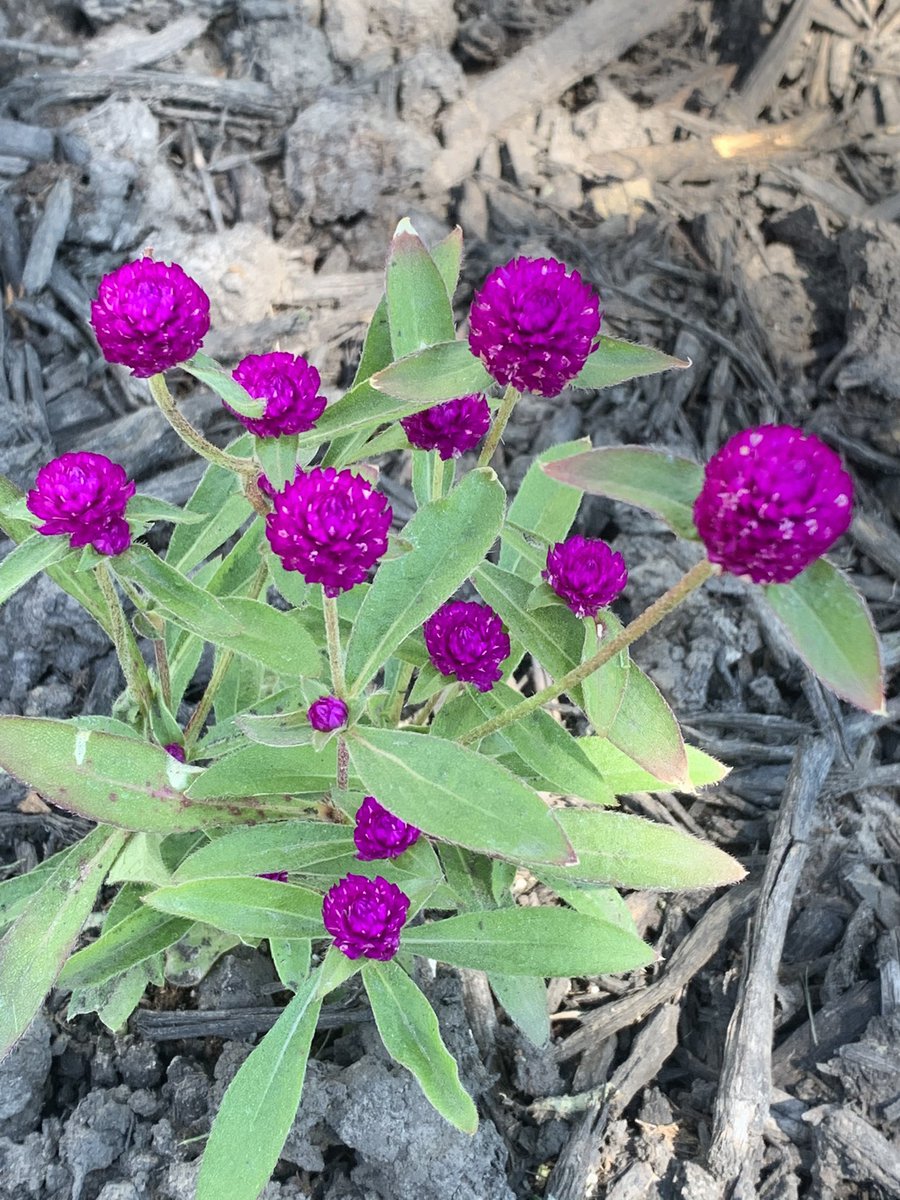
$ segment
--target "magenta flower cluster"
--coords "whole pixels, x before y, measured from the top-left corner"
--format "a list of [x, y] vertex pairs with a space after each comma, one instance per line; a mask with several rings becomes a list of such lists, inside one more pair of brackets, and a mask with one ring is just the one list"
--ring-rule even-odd
[[379, 876], [374, 879], [350, 873], [332, 886], [325, 895], [323, 905], [323, 922], [338, 949], [353, 961], [362, 956], [385, 962], [393, 958], [399, 948], [400, 933], [407, 916], [410, 900], [398, 887]]
[[372, 796], [366, 796], [356, 814], [354, 834], [354, 842], [357, 849], [357, 858], [362, 861], [396, 858], [412, 846], [420, 837], [420, 830], [395, 816], [386, 809]]
[[332, 695], [325, 695], [315, 700], [307, 710], [307, 717], [312, 728], [319, 732], [331, 732], [340, 728], [346, 724], [348, 715], [348, 705], [341, 699]]
[[490, 424], [490, 410], [485, 394], [472, 394], [444, 402], [401, 420], [401, 424], [411, 445], [416, 448], [428, 451], [437, 450], [442, 461], [453, 459], [474, 448], [487, 431]]
[[790, 581], [829, 549], [851, 524], [853, 485], [837, 454], [817, 438], [793, 427], [768, 425], [745, 430], [732, 437], [706, 465], [703, 487], [694, 504], [694, 521], [710, 560], [734, 575], [749, 577], [754, 583], [784, 583]]
[[104, 277], [99, 284], [97, 299], [91, 304], [91, 323], [106, 361], [126, 365], [137, 377], [150, 377], [186, 361], [199, 350], [210, 326], [210, 306], [208, 297], [199, 285], [177, 264], [168, 265], [147, 257], [124, 265]]
[[426, 646], [432, 663], [439, 672], [447, 676], [455, 676], [458, 681], [471, 683], [481, 692], [489, 691], [502, 676], [501, 663], [509, 656], [511, 649], [510, 640], [501, 619], [489, 605], [477, 602], [452, 601], [443, 605], [424, 624], [424, 635]]
[[491, 271], [471, 305], [469, 343], [472, 353], [480, 358], [493, 378], [501, 384], [553, 398], [578, 375], [597, 343], [602, 315], [598, 296], [576, 271], [568, 272], [562, 263], [554, 259], [520, 257]]
[[318, 371], [302, 357], [282, 352], [259, 355], [250, 355], [244, 358], [233, 371], [233, 377], [253, 399], [266, 401], [263, 417], [253, 419], [243, 416], [225, 403], [225, 407], [254, 435], [261, 438], [298, 434], [312, 429], [326, 407], [326, 398], [318, 393], [321, 381]]
[[43, 523], [37, 526], [37, 532], [46, 535], [68, 534], [72, 548], [91, 544], [100, 554], [111, 556], [120, 554], [130, 545], [131, 535], [125, 516], [128, 501], [135, 492], [135, 484], [128, 479], [124, 469], [103, 455], [90, 452], [69, 452], [51, 461], [38, 472], [33, 489], [28, 492], [26, 502], [27, 509]]
[[294, 479], [273, 496], [274, 511], [266, 517], [266, 534], [273, 552], [281, 558], [284, 569], [300, 572], [308, 583], [321, 583], [327, 596], [333, 597], [363, 581], [369, 570], [385, 554], [392, 513], [386, 498], [362, 477], [349, 471], [315, 467], [307, 472], [298, 469]]
[[627, 571], [623, 557], [602, 540], [575, 535], [562, 542], [557, 543], [548, 550], [546, 569], [541, 574], [577, 617], [595, 617], [600, 609], [607, 607], [619, 596], [627, 581]]

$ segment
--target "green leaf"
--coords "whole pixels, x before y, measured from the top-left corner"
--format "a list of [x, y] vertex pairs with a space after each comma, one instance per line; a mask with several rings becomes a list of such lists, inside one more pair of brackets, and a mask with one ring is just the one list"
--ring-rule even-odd
[[445, 844], [439, 846], [439, 855], [447, 883], [454, 895], [459, 907], [465, 910], [482, 910], [497, 907], [493, 892], [493, 879], [492, 860], [481, 854], [476, 854], [457, 845]]
[[655, 823], [641, 818], [608, 811], [570, 808], [557, 810], [557, 816], [578, 854], [578, 864], [564, 870], [535, 867], [541, 879], [555, 889], [557, 881], [564, 887], [577, 880], [634, 888], [671, 890], [716, 887], [741, 880], [747, 872], [738, 862], [711, 844], [700, 840], [672, 826]]
[[515, 1024], [538, 1049], [548, 1045], [551, 1033], [546, 985], [544, 979], [536, 976], [506, 975], [495, 971], [487, 975], [490, 985], [497, 999]]
[[182, 508], [151, 496], [136, 494], [128, 501], [126, 513], [127, 519], [150, 523], [159, 521], [175, 524], [197, 525], [204, 520], [203, 514]]
[[356, 727], [348, 739], [351, 763], [366, 787], [393, 814], [432, 835], [483, 852], [509, 858], [562, 862], [569, 861], [569, 850], [551, 811], [538, 795], [497, 764], [468, 749], [435, 737], [407, 731]]
[[298, 435], [282, 435], [277, 437], [255, 437], [255, 456], [262, 470], [272, 487], [277, 491], [282, 490], [286, 484], [294, 479], [298, 456]]
[[690, 790], [690, 779], [682, 734], [672, 711], [655, 685], [633, 662], [628, 671], [626, 685], [619, 708], [607, 734], [612, 743], [642, 766], [657, 779], [664, 779], [673, 787]]
[[302, 872], [314, 868], [320, 873], [328, 870], [330, 862], [356, 854], [350, 828], [312, 820], [294, 820], [243, 827], [221, 835], [186, 858], [175, 872], [174, 881], [182, 882], [204, 878], [242, 877], [276, 871]]
[[0, 941], [0, 1057], [4, 1056], [24, 1032], [37, 1012], [46, 994], [55, 981], [85, 921], [90, 914], [106, 873], [124, 842], [124, 834], [101, 826], [94, 829], [59, 864], [29, 901], [23, 912]]
[[604, 920], [635, 936], [639, 936], [634, 920], [625, 902], [618, 891], [613, 887], [575, 881], [568, 886], [563, 885], [559, 880], [560, 872], [556, 872], [553, 886], [558, 896], [577, 911], [594, 918]]
[[145, 903], [158, 911], [191, 920], [200, 921], [242, 938], [305, 938], [326, 936], [322, 919], [322, 895], [290, 883], [251, 877], [239, 878], [229, 877], [220, 879], [202, 879], [155, 890], [144, 897]]
[[466, 341], [449, 340], [405, 357], [378, 372], [370, 381], [377, 391], [400, 401], [414, 402], [420, 406], [413, 411], [444, 401], [466, 395], [484, 391], [492, 385], [493, 380], [480, 360], [472, 354]]
[[452, 302], [458, 284], [461, 266], [463, 247], [463, 233], [460, 227], [456, 226], [453, 230], [431, 248], [430, 253], [444, 283], [448, 296]]
[[194, 923], [178, 941], [168, 948], [164, 957], [164, 980], [176, 987], [194, 987], [203, 980], [218, 960], [229, 950], [240, 943], [241, 939], [202, 923]]
[[489, 911], [468, 913], [404, 930], [401, 941], [403, 950], [453, 965], [517, 976], [561, 977], [621, 973], [654, 962], [653, 952], [639, 939], [606, 922], [593, 919], [563, 908], [541, 907], [513, 907]]
[[0, 928], [7, 926], [20, 915], [33, 895], [59, 866], [64, 858], [69, 854], [72, 848], [70, 847], [57, 853], [29, 871], [4, 880], [0, 884]]
[[129, 839], [112, 868], [107, 879], [107, 883], [130, 882], [150, 883], [161, 885], [168, 882], [170, 874], [162, 859], [161, 847], [163, 834], [134, 833]]
[[442, 1041], [435, 1013], [427, 999], [398, 963], [394, 961], [383, 962], [367, 959], [363, 964], [362, 975], [379, 1033], [389, 1054], [414, 1075], [427, 1099], [446, 1120], [464, 1132], [473, 1133], [477, 1130], [478, 1116], [475, 1104], [460, 1083], [458, 1065]]
[[[214, 465], [209, 465], [185, 507], [185, 511], [202, 516], [204, 520], [196, 525], [177, 525], [172, 533], [166, 557], [168, 564], [185, 573], [189, 572], [226, 541], [251, 515], [251, 506], [241, 491], [240, 481], [235, 473]], [[234, 455], [249, 454], [252, 444], [251, 434], [243, 434], [228, 446], [228, 451]]]
[[298, 992], [309, 977], [311, 962], [312, 942], [307, 939], [280, 939], [274, 938], [269, 940], [270, 953], [279, 978], [282, 984], [291, 991]]
[[308, 978], [269, 1031], [239, 1069], [225, 1093], [205, 1148], [197, 1188], [197, 1200], [257, 1200], [269, 1179], [291, 1127], [300, 1102], [310, 1048], [321, 1008], [319, 971]]
[[68, 539], [62, 536], [46, 536], [35, 533], [17, 546], [0, 561], [0, 605], [34, 576], [47, 567], [59, 562], [70, 553]]
[[265, 401], [253, 399], [237, 381], [214, 360], [201, 351], [197, 353], [189, 360], [181, 364], [182, 369], [208, 386], [236, 412], [248, 418], [258, 419], [265, 414]]
[[363, 602], [347, 648], [346, 676], [350, 696], [356, 695], [408, 635], [418, 629], [473, 571], [497, 538], [503, 519], [505, 492], [491, 469], [472, 470], [447, 498], [427, 504], [407, 524], [402, 535], [414, 548], [400, 558], [382, 564]]
[[447, 289], [435, 262], [407, 219], [400, 222], [391, 243], [386, 272], [386, 291], [391, 341], [393, 356], [398, 359], [432, 345], [454, 340], [455, 334], [452, 309]]
[[[613, 725], [620, 710], [627, 686], [630, 667], [630, 659], [627, 649], [622, 651], [584, 681], [582, 688], [584, 710], [596, 733], [606, 735]], [[613, 640], [623, 628], [622, 624], [610, 610], [601, 610], [600, 616], [603, 626], [602, 636], [598, 639], [598, 626], [591, 620], [584, 620], [584, 635], [583, 660], [591, 659], [603, 643]]]
[[219, 600], [187, 579], [144, 546], [133, 545], [115, 560], [115, 572], [138, 585], [181, 627], [218, 646], [248, 656], [283, 675], [315, 676], [321, 668], [321, 656], [296, 613], [279, 611], [260, 601], [231, 596]]
[[210, 765], [188, 788], [187, 794], [190, 800], [206, 800], [219, 797], [249, 797], [283, 793], [291, 795], [306, 794], [321, 794], [335, 785], [337, 765], [335, 741], [330, 741], [320, 751], [309, 745], [276, 748], [249, 743], [236, 752]]
[[237, 727], [254, 743], [278, 748], [312, 744], [313, 732], [307, 715], [308, 707], [294, 711], [264, 715], [241, 713], [235, 714]]
[[[566, 538], [580, 506], [581, 496], [575, 488], [563, 486], [542, 469], [543, 464], [567, 459], [590, 448], [590, 439], [581, 439], [555, 446], [539, 455], [533, 460], [517, 493], [510, 506], [507, 521], [511, 524], [534, 535], [549, 546]], [[531, 582], [537, 582], [546, 563], [546, 549], [539, 569], [535, 570], [508, 541], [504, 532], [499, 564], [501, 568], [519, 575]]]
[[884, 681], [877, 636], [868, 607], [862, 597], [841, 572], [822, 557], [788, 583], [767, 585], [764, 589], [765, 600], [779, 619], [798, 654], [823, 684], [839, 696], [865, 711], [884, 713]]
[[78, 952], [69, 959], [58, 980], [59, 986], [70, 989], [97, 986], [126, 971], [143, 963], [178, 940], [189, 928], [191, 922], [178, 918], [173, 918], [146, 908], [142, 908], [102, 933], [98, 939]]
[[691, 362], [666, 355], [654, 348], [618, 339], [602, 336], [599, 347], [589, 357], [583, 369], [573, 382], [571, 386], [593, 389], [600, 389], [641, 377], [672, 369], [685, 369], [691, 366]]
[[96, 731], [80, 730], [68, 721], [0, 715], [0, 765], [59, 806], [94, 820], [130, 830], [165, 833], [184, 832], [212, 826], [239, 824], [287, 813], [288, 803], [281, 809], [276, 805], [247, 802], [235, 803], [219, 808], [187, 799], [184, 790], [190, 780], [204, 777], [198, 769], [178, 762], [160, 747]]
[[[597, 736], [577, 739], [587, 756], [602, 774], [606, 783], [616, 795], [626, 795], [638, 792], [650, 792], [671, 791], [671, 783], [652, 775], [606, 738]], [[685, 749], [690, 787], [683, 789], [691, 791], [720, 782], [728, 775], [730, 769], [711, 756], [695, 747], [686, 745]]]
[[550, 477], [590, 494], [602, 495], [634, 505], [653, 514], [663, 521], [680, 537], [698, 540], [693, 520], [693, 504], [702, 487], [703, 471], [697, 464], [672, 454], [636, 446], [626, 446], [594, 449], [557, 463], [548, 463], [543, 469]]
[[[508, 726], [502, 732], [503, 737], [538, 777], [549, 785], [547, 789], [562, 795], [577, 796], [595, 803], [607, 805], [615, 804], [615, 796], [593, 764], [582, 752], [577, 740], [547, 712], [539, 709], [523, 720]], [[520, 694], [502, 684], [484, 694], [472, 692], [471, 701], [479, 709], [483, 720], [487, 720], [515, 706], [522, 698]]]

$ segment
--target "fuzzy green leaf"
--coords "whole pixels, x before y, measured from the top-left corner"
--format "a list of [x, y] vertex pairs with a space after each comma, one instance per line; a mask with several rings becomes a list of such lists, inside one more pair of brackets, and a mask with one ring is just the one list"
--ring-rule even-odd
[[492, 386], [492, 379], [481, 361], [472, 354], [466, 341], [449, 340], [405, 357], [385, 368], [372, 377], [371, 384], [378, 391], [399, 401], [411, 402], [419, 405], [412, 412], [451, 399], [483, 391]]
[[319, 893], [288, 883], [252, 877], [239, 878], [229, 877], [220, 879], [200, 879], [152, 891], [144, 897], [145, 903], [156, 910], [189, 920], [200, 921], [242, 938], [305, 938], [325, 936], [322, 920], [322, 898]]
[[598, 348], [589, 357], [583, 369], [573, 382], [572, 386], [593, 389], [600, 389], [641, 377], [672, 369], [685, 369], [691, 366], [691, 362], [667, 355], [654, 348], [602, 335]]
[[0, 604], [2, 604], [30, 579], [46, 568], [60, 562], [70, 553], [68, 539], [61, 536], [46, 536], [35, 533], [17, 546], [0, 561]]

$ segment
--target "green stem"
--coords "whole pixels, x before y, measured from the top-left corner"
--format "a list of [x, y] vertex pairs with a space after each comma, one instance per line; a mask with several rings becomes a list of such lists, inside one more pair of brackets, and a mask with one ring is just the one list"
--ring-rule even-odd
[[614, 638], [599, 649], [595, 654], [542, 690], [493, 718], [473, 728], [459, 739], [462, 744], [477, 741], [521, 719], [563, 693], [569, 692], [655, 626], [681, 603], [693, 591], [718, 572], [718, 568], [704, 558]]
[[196, 429], [190, 424], [177, 407], [169, 391], [164, 375], [158, 374], [149, 377], [148, 381], [152, 397], [169, 423], [185, 443], [206, 460], [242, 476], [256, 475], [257, 471], [252, 461], [232, 455], [220, 449], [210, 442]]
[[434, 453], [435, 457], [432, 468], [432, 501], [443, 499], [443, 489], [445, 474], [446, 463], [435, 450]]
[[346, 691], [346, 683], [345, 679], [336, 598], [323, 595], [323, 608], [324, 612], [327, 647], [332, 679], [333, 694], [339, 698], [344, 698]]
[[235, 656], [235, 651], [225, 650], [218, 655], [208, 684], [200, 700], [192, 713], [184, 732], [183, 744], [185, 751], [189, 751], [196, 741], [212, 709], [217, 694]]
[[505, 392], [478, 459], [477, 466], [482, 467], [489, 464], [496, 450], [516, 403], [522, 394], [510, 384]]
[[457, 681], [442, 688], [431, 696], [417, 713], [411, 724], [418, 727], [424, 727], [432, 715], [462, 692], [464, 686]]
[[109, 617], [109, 631], [128, 688], [138, 705], [145, 719], [149, 719], [153, 695], [147, 668], [124, 614], [108, 563], [101, 563], [95, 569], [94, 574], [107, 606]]
[[404, 663], [398, 668], [396, 681], [383, 710], [385, 727], [393, 728], [398, 725], [401, 717], [404, 700], [414, 668], [411, 663]]

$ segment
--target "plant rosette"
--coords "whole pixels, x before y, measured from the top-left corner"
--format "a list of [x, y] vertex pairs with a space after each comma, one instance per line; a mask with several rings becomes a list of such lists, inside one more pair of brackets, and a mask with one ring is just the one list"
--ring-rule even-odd
[[[457, 337], [452, 308], [463, 244], [459, 230], [429, 250], [405, 220], [391, 243], [384, 287], [351, 389], [327, 407], [317, 372], [303, 359], [262, 347], [230, 373], [203, 353], [210, 303], [181, 267], [141, 258], [104, 278], [90, 314], [102, 353], [142, 378], [173, 428], [208, 466], [183, 508], [139, 496], [121, 467], [100, 454], [72, 452], [43, 466], [26, 497], [0, 479], [0, 528], [17, 545], [0, 564], [0, 603], [42, 570], [86, 608], [113, 641], [127, 685], [111, 716], [61, 720], [0, 716], [0, 765], [64, 810], [97, 823], [91, 833], [26, 874], [0, 883], [0, 1051], [16, 1044], [52, 986], [71, 990], [70, 1013], [96, 1011], [113, 1030], [122, 1027], [150, 984], [162, 985], [181, 948], [205, 942], [208, 966], [237, 940], [266, 941], [290, 1001], [232, 1080], [204, 1150], [198, 1200], [255, 1200], [269, 1178], [296, 1113], [317, 1018], [328, 995], [359, 974], [386, 1048], [448, 1122], [473, 1133], [478, 1116], [411, 968], [416, 956], [485, 972], [508, 1015], [537, 1043], [549, 1039], [545, 979], [638, 971], [655, 961], [616, 889], [707, 889], [739, 881], [744, 868], [721, 850], [669, 826], [615, 812], [617, 797], [636, 790], [695, 789], [722, 779], [728, 769], [684, 742], [674, 713], [629, 656], [629, 646], [713, 575], [726, 570], [760, 589], [808, 665], [829, 688], [870, 712], [884, 705], [877, 643], [864, 601], [823, 555], [849, 525], [853, 487], [836, 454], [815, 437], [785, 426], [739, 431], [705, 467], [644, 447], [555, 446], [532, 464], [511, 504], [490, 463], [524, 387], [552, 398], [565, 386], [596, 388], [689, 365], [660, 351], [602, 335], [600, 298], [590, 283], [555, 260], [518, 258], [492, 272], [473, 300], [468, 340]], [[572, 530], [584, 492], [641, 505], [698, 545], [698, 564], [625, 627], [614, 612], [628, 578], [628, 555]], [[225, 451], [209, 443], [177, 409], [165, 373], [179, 366], [215, 392], [245, 428]], [[410, 452], [417, 512], [401, 527], [378, 483], [373, 459], [401, 448]], [[212, 675], [183, 729], [176, 718], [207, 644], [214, 652]], [[525, 869], [556, 898], [538, 908], [517, 905], [512, 884]], [[525, 661], [539, 662], [550, 684], [526, 698], [513, 685]], [[157, 555], [141, 538], [158, 521], [173, 525], [166, 553]], [[585, 719], [558, 721], [552, 705], [564, 694]], [[86, 920], [100, 909], [100, 934], [73, 951]]]

